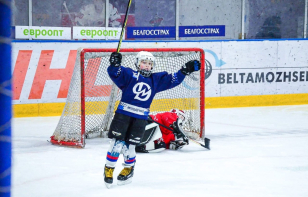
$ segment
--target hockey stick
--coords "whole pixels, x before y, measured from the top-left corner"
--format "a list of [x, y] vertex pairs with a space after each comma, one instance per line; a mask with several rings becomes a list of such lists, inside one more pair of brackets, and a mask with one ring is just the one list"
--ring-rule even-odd
[[129, 9], [131, 4], [131, 0], [129, 0], [126, 12], [124, 21], [121, 32], [120, 39], [118, 44], [117, 51], [119, 53], [121, 45], [124, 32], [124, 30], [126, 26], [128, 15]]
[[[187, 137], [195, 143], [205, 148], [210, 150], [210, 139], [206, 138], [204, 138], [204, 145], [198, 142], [190, 137]], [[150, 121], [154, 122], [163, 127], [173, 132], [173, 129], [170, 128], [154, 120], [149, 116], [148, 117], [148, 121]]]

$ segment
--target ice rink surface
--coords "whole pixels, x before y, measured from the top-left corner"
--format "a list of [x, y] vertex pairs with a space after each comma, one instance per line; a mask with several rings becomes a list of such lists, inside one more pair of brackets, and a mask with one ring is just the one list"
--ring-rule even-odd
[[18, 118], [13, 119], [12, 197], [101, 197], [105, 196], [146, 197], [154, 196], [167, 197], [175, 196], [180, 197], [233, 197], [308, 197], [308, 105], [299, 105], [297, 106], [259, 107], [249, 108], [209, 109], [205, 111], [205, 127], [206, 137], [211, 139], [211, 150], [209, 151], [193, 143], [178, 151], [167, 150], [160, 153], [144, 154], [137, 154], [135, 172], [132, 183], [124, 186], [116, 186], [116, 177], [122, 168], [123, 156], [119, 158], [114, 175], [114, 184], [110, 190], [105, 187], [103, 179], [103, 172], [109, 140], [100, 138], [86, 140], [86, 147], [82, 149], [62, 147], [52, 145], [47, 141], [52, 134], [60, 117]]

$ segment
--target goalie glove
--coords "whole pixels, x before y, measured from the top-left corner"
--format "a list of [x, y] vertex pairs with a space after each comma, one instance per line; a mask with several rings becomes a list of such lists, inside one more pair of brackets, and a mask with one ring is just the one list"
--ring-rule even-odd
[[179, 149], [183, 148], [184, 145], [187, 145], [187, 143], [181, 140], [176, 140], [174, 141], [170, 141], [169, 149], [175, 150], [179, 150]]
[[184, 75], [188, 75], [192, 73], [192, 72], [199, 71], [201, 67], [201, 65], [199, 61], [195, 60], [192, 60], [188, 62], [180, 69], [181, 71]]
[[121, 53], [113, 52], [110, 57], [109, 61], [112, 66], [116, 66], [117, 67], [121, 65], [122, 56]]
[[173, 128], [173, 133], [176, 139], [177, 140], [181, 140], [185, 142], [187, 144], [189, 144], [189, 140], [184, 131], [180, 128], [179, 129], [178, 120], [174, 122], [172, 126]]
[[173, 134], [175, 135], [175, 139], [177, 140], [181, 140], [185, 142], [187, 144], [189, 144], [189, 140], [187, 136], [182, 134]]

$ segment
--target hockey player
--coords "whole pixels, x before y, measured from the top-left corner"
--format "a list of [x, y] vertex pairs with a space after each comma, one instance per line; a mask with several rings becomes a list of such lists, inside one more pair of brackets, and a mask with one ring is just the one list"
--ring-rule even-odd
[[[182, 148], [183, 146], [188, 144], [188, 140], [189, 139], [185, 138], [185, 134], [181, 133], [175, 126], [177, 120], [180, 119], [183, 124], [186, 120], [186, 116], [184, 110], [173, 109], [169, 112], [167, 112], [159, 113], [155, 115], [150, 115], [150, 118], [156, 122], [160, 123], [160, 124], [165, 126], [166, 127], [160, 126], [158, 127], [160, 128], [153, 131], [152, 129], [146, 130], [146, 131], [145, 135], [149, 132], [148, 136], [149, 134], [150, 136], [150, 132], [157, 132], [157, 130], [161, 133], [160, 138], [156, 138], [157, 134], [153, 134], [153, 137], [146, 142], [147, 143], [142, 143], [138, 146], [136, 146], [136, 152], [141, 152], [145, 153], [152, 152], [159, 152], [165, 149], [170, 149], [177, 150]], [[150, 120], [150, 124], [154, 124], [151, 122]], [[146, 141], [145, 137], [148, 137], [144, 136], [143, 140], [144, 138]], [[164, 128], [167, 127], [171, 129]]]
[[130, 183], [133, 177], [136, 158], [135, 146], [140, 143], [141, 138], [143, 137], [151, 103], [156, 93], [175, 87], [180, 84], [184, 80], [185, 76], [195, 71], [200, 70], [200, 62], [196, 60], [189, 61], [176, 73], [169, 74], [166, 72], [152, 73], [152, 70], [155, 65], [155, 58], [150, 52], [142, 51], [137, 54], [135, 63], [137, 71], [121, 66], [122, 55], [119, 53], [113, 52], [110, 57], [110, 65], [107, 70], [109, 75], [112, 80], [122, 91], [122, 97], [114, 116], [107, 136], [112, 139], [107, 155], [104, 173], [104, 180], [107, 188], [110, 188], [113, 181], [113, 172], [120, 154], [122, 153], [124, 158], [123, 169], [117, 177], [117, 184], [122, 185]]
[[166, 145], [166, 148], [169, 149], [177, 150], [182, 148], [183, 146], [188, 144], [188, 140], [185, 139], [184, 140], [182, 134], [178, 132], [180, 131], [175, 130], [175, 125], [177, 118], [181, 119], [182, 123], [186, 121], [186, 116], [184, 111], [182, 110], [174, 109], [170, 111], [172, 112], [167, 112], [160, 114], [156, 114], [156, 115], [152, 117], [152, 119], [174, 130], [173, 132], [161, 126], [160, 127], [160, 131], [161, 129], [163, 139]]

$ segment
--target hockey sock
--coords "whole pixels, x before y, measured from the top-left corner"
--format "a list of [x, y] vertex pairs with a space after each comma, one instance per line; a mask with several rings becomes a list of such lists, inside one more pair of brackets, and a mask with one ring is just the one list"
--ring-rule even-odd
[[123, 147], [124, 164], [125, 167], [134, 166], [134, 164], [136, 160], [136, 158], [135, 145], [130, 144], [129, 145], [126, 141], [125, 144]]
[[124, 145], [125, 145], [125, 141], [118, 140], [114, 139], [112, 139], [109, 149], [107, 153], [106, 162], [106, 166], [115, 168], [114, 167], [116, 166], [116, 163], [121, 152]]

